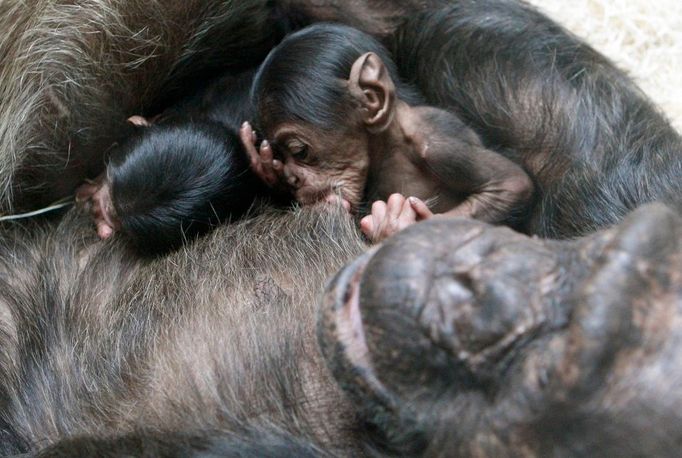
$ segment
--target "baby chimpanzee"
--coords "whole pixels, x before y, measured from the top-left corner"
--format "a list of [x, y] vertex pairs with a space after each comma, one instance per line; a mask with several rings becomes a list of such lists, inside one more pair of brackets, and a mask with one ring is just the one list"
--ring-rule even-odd
[[115, 150], [104, 174], [94, 182], [81, 186], [77, 193], [78, 200], [86, 202], [94, 218], [100, 238], [107, 238], [119, 230], [126, 233], [140, 251], [153, 254], [177, 247], [185, 240], [205, 231], [222, 221], [243, 214], [263, 190], [262, 185], [249, 169], [249, 165], [238, 135], [241, 121], [253, 115], [249, 95], [253, 71], [238, 76], [222, 78], [201, 95], [186, 100], [150, 122], [140, 116], [133, 116], [128, 121], [138, 126], [138, 131], [124, 142]]
[[305, 205], [320, 201], [338, 201], [351, 211], [357, 212], [363, 201], [374, 202], [370, 214], [361, 221], [361, 229], [372, 241], [378, 241], [416, 221], [430, 217], [435, 213], [471, 217], [494, 223], [509, 222], [521, 217], [529, 205], [533, 192], [533, 182], [521, 167], [505, 157], [484, 147], [477, 134], [452, 113], [424, 105], [415, 90], [401, 82], [386, 49], [370, 36], [350, 27], [319, 23], [288, 36], [268, 56], [256, 75], [252, 88], [257, 125], [267, 139], [256, 149], [251, 127], [247, 123], [242, 127], [241, 136], [255, 172], [270, 186], [282, 186], [290, 189], [298, 201]]

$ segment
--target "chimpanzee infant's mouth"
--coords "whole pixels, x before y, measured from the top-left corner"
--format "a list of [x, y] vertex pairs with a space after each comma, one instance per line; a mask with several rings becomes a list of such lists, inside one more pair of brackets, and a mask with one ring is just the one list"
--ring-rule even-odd
[[301, 205], [307, 206], [320, 204], [325, 205], [336, 205], [344, 208], [346, 211], [351, 212], [357, 207], [345, 194], [340, 188], [330, 188], [332, 187], [321, 190], [308, 190], [304, 188], [299, 189], [296, 194], [296, 198]]

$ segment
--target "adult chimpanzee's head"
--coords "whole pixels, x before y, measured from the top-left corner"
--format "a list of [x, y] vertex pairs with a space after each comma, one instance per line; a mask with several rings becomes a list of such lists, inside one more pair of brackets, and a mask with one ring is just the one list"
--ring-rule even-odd
[[358, 204], [363, 193], [369, 167], [368, 148], [369, 136], [385, 131], [393, 120], [396, 96], [413, 104], [418, 98], [417, 93], [399, 80], [396, 68], [387, 50], [374, 38], [354, 28], [329, 24], [317, 24], [289, 36], [269, 54], [256, 76], [252, 88], [252, 96], [257, 112], [257, 125], [272, 145], [276, 156], [284, 162], [284, 175], [299, 201], [305, 204], [317, 201], [336, 191], [354, 206]]
[[680, 215], [658, 203], [640, 208], [618, 226], [575, 241], [553, 241], [527, 237], [509, 230], [466, 219], [436, 219], [408, 228], [345, 267], [328, 286], [318, 328], [322, 351], [339, 382], [364, 410], [363, 416], [385, 436], [386, 445], [406, 454], [425, 456], [612, 456], [625, 449], [628, 456], [667, 456], [671, 441], [679, 438], [679, 379], [672, 370], [682, 362], [680, 330], [682, 311], [682, 235]]

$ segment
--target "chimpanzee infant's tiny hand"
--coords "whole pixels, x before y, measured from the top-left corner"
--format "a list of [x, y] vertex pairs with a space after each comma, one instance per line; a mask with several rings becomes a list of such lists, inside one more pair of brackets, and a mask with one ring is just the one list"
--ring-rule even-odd
[[106, 239], [113, 235], [114, 232], [120, 229], [120, 225], [116, 219], [114, 213], [109, 184], [103, 173], [96, 179], [81, 185], [76, 192], [76, 202], [88, 211], [89, 211], [94, 220], [96, 227], [98, 236], [102, 239]]
[[248, 156], [252, 170], [267, 186], [274, 188], [285, 189], [283, 174], [283, 165], [281, 161], [274, 159], [272, 149], [267, 140], [263, 141], [258, 149], [256, 149], [257, 135], [248, 122], [244, 122], [240, 130], [240, 138]]
[[430, 218], [433, 214], [424, 202], [419, 199], [414, 197], [406, 198], [400, 194], [395, 193], [390, 196], [387, 202], [379, 201], [374, 202], [372, 206], [371, 214], [366, 216], [361, 220], [360, 224], [362, 232], [369, 238], [372, 243], [378, 243], [416, 222]]

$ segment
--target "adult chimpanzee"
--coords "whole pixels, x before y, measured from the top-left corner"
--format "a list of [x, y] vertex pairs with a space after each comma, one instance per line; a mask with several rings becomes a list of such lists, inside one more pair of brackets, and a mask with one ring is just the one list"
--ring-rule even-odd
[[[303, 204], [338, 197], [350, 209], [357, 210], [363, 196], [388, 199], [388, 211], [379, 216], [379, 202], [373, 205], [373, 213], [362, 221], [363, 230], [374, 243], [392, 234], [396, 229], [382, 223], [392, 215], [393, 200], [387, 194], [400, 192], [430, 200], [432, 209], [416, 197], [406, 201], [396, 219], [407, 224], [432, 216], [432, 210], [454, 216], [469, 216], [490, 222], [509, 222], [523, 214], [532, 194], [532, 183], [522, 168], [500, 154], [483, 148], [479, 137], [450, 112], [420, 105], [419, 94], [402, 84], [386, 49], [369, 35], [351, 27], [325, 24], [311, 26], [287, 37], [272, 51], [258, 72], [253, 91], [259, 108], [259, 124], [286, 162], [278, 175], [287, 176], [298, 200]], [[177, 246], [189, 237], [226, 218], [237, 216], [249, 207], [258, 191], [237, 138], [240, 120], [253, 118], [249, 94], [253, 74], [249, 72], [237, 78], [226, 78], [200, 98], [202, 104], [186, 102], [172, 108], [178, 116], [160, 115], [162, 120], [117, 147], [104, 175], [96, 182], [81, 186], [78, 195], [91, 207], [100, 238], [107, 238], [116, 230], [123, 229], [140, 248], [157, 252]], [[273, 166], [262, 160], [253, 143], [254, 133], [247, 123], [242, 130], [245, 146], [257, 171], [263, 163], [274, 172]], [[148, 121], [137, 115], [129, 120], [148, 127]], [[273, 155], [264, 141], [261, 153]]]
[[[456, 113], [478, 133], [488, 147], [514, 158], [532, 171], [538, 200], [528, 229], [530, 233], [548, 237], [575, 237], [615, 223], [643, 202], [662, 200], [680, 209], [679, 193], [682, 170], [682, 143], [679, 135], [664, 117], [625, 75], [601, 55], [534, 10], [513, 0], [464, 0], [433, 14], [417, 15], [401, 28], [392, 44], [398, 66], [407, 81], [416, 83], [429, 102]], [[447, 79], [432, 75], [448, 75]]]
[[286, 31], [315, 20], [338, 20], [380, 36], [389, 36], [405, 15], [443, 3], [438, 0], [398, 0], [386, 9], [386, 2], [377, 0], [328, 1], [323, 4], [310, 0], [176, 1], [128, 1], [123, 6], [111, 0], [81, 8], [40, 0], [33, 5], [4, 1], [0, 6], [0, 73], [2, 77], [0, 88], [0, 207], [3, 211], [35, 208], [72, 193], [85, 178], [98, 176], [103, 170], [110, 146], [130, 130], [125, 121], [131, 114], [155, 115], [216, 74], [238, 72], [256, 66]]
[[[526, 230], [534, 234], [561, 238], [581, 235], [615, 223], [642, 202], [661, 199], [674, 205], [682, 166], [682, 147], [677, 133], [623, 75], [596, 52], [526, 7], [510, 10], [508, 2], [491, 1], [473, 2], [463, 1], [434, 14], [419, 15], [400, 31], [393, 47], [397, 62], [409, 82], [416, 83], [429, 101], [457, 114], [479, 134], [485, 146], [470, 155], [484, 162], [481, 152], [496, 151], [490, 158], [503, 156], [522, 165], [534, 181], [537, 196]], [[338, 191], [355, 206], [362, 192], [374, 197], [405, 189], [425, 193], [423, 180], [433, 187], [444, 181], [455, 184], [470, 197], [455, 212], [486, 217], [486, 212], [501, 205], [490, 197], [489, 188], [505, 197], [505, 184], [493, 180], [495, 176], [506, 177], [498, 168], [480, 183], [457, 183], [457, 179], [466, 176], [465, 167], [456, 167], [452, 155], [434, 154], [450, 158], [450, 163], [426, 159], [409, 168], [395, 158], [389, 167], [381, 149], [372, 144], [373, 155], [363, 154], [376, 132], [367, 140], [354, 124], [361, 113], [374, 113], [363, 97], [372, 92], [372, 102], [391, 99], [368, 85], [344, 109], [342, 91], [323, 91], [329, 80], [351, 92], [355, 83], [347, 62], [312, 57], [303, 70], [289, 64], [307, 49], [306, 34], [298, 34], [289, 39], [267, 61], [253, 88], [267, 135], [280, 135], [273, 139], [282, 156], [274, 162], [267, 146], [260, 154], [262, 176], [295, 180], [295, 196], [304, 202]], [[386, 214], [398, 228], [404, 226], [403, 212], [416, 216], [403, 199], [396, 198], [381, 206], [373, 217], [385, 226]], [[363, 49], [349, 38], [333, 48], [334, 40], [316, 37], [327, 54], [310, 50], [312, 56], [345, 56], [342, 51]], [[297, 143], [309, 157], [302, 159], [285, 152], [283, 135]], [[543, 40], [529, 39], [527, 25], [531, 23]], [[397, 94], [411, 94], [404, 85], [397, 88]], [[410, 140], [417, 149], [427, 140]], [[279, 86], [281, 75], [292, 87]], [[330, 125], [333, 121], [342, 126], [340, 132]], [[311, 112], [300, 100], [316, 107]], [[401, 168], [404, 180], [394, 177]], [[424, 180], [429, 173], [439, 177]], [[485, 32], [495, 28], [494, 37]], [[324, 82], [311, 83], [320, 76]], [[449, 78], [430, 78], [435, 74]], [[382, 144], [392, 143], [381, 137]], [[469, 171], [477, 168], [470, 162]], [[363, 168], [364, 161], [373, 165]]]
[[[459, 281], [434, 292], [466, 293], [467, 285], [489, 304], [490, 322], [480, 322], [475, 305], [442, 309], [444, 321], [432, 320], [430, 339], [388, 348], [378, 335], [382, 328], [414, 330], [411, 309], [396, 301], [408, 314], [375, 315], [363, 285], [359, 326], [374, 362], [362, 367], [354, 348], [328, 351], [337, 334], [322, 331], [322, 343], [338, 382], [331, 376], [316, 344], [314, 302], [327, 275], [364, 249], [345, 216], [305, 212], [265, 214], [228, 226], [172, 255], [154, 260], [136, 259], [120, 241], [98, 242], [86, 220], [73, 215], [39, 230], [34, 227], [3, 228], [0, 252], [0, 444], [5, 454], [43, 449], [43, 455], [237, 454], [358, 454], [368, 445], [435, 456], [457, 449], [467, 453], [544, 451], [569, 454], [593, 451], [656, 453], [675, 435], [677, 394], [663, 384], [670, 405], [650, 402], [638, 410], [642, 380], [662, 382], [677, 367], [675, 333], [660, 333], [670, 344], [637, 347], [639, 334], [626, 320], [598, 320], [573, 303], [595, 304], [595, 313], [608, 312], [613, 301], [659, 291], [663, 300], [649, 310], [662, 311], [675, 300], [677, 242], [672, 238], [647, 239], [652, 228], [674, 228], [674, 217], [656, 218], [642, 230], [605, 232], [587, 253], [603, 253], [594, 263], [575, 254], [563, 263], [561, 247], [580, 246], [582, 241], [543, 245], [467, 221], [446, 230], [460, 236], [452, 248]], [[538, 140], [556, 162], [569, 147], [584, 155], [561, 169], [564, 184], [583, 182], [614, 201], [590, 203], [578, 199], [575, 190], [552, 187], [549, 173], [538, 178], [544, 194], [537, 228], [572, 235], [618, 220], [627, 209], [647, 200], [665, 200], [679, 192], [679, 137], [624, 76], [598, 55], [532, 9], [513, 1], [462, 1], [442, 11], [417, 15], [417, 4], [433, 8], [438, 2], [364, 2], [357, 0], [338, 8], [310, 7], [314, 19], [339, 19], [381, 36], [395, 51], [399, 69], [419, 86], [429, 102], [453, 110], [484, 138], [521, 156]], [[87, 8], [50, 3], [43, 16], [25, 6], [0, 4], [14, 15], [2, 45], [3, 94], [2, 141], [5, 185], [15, 167], [7, 151], [16, 151], [30, 176], [13, 174], [15, 187], [29, 203], [29, 185], [61, 186], [42, 167], [46, 159], [26, 152], [70, 151], [79, 162], [88, 157], [86, 146], [110, 142], [121, 118], [163, 100], [196, 71], [212, 67], [215, 48], [203, 44], [260, 43], [269, 31], [259, 12], [267, 11], [266, 2], [214, 3], [182, 1], [182, 6], [149, 1]], [[545, 278], [532, 293], [546, 293], [535, 302], [533, 317], [513, 315], [528, 298], [496, 288], [498, 278], [513, 279], [508, 273], [475, 269], [496, 250], [467, 250], [467, 236], [483, 232], [503, 243], [511, 238], [530, 259], [524, 279]], [[660, 289], [641, 281], [630, 291], [616, 269], [599, 270], [613, 255], [625, 270], [651, 269], [663, 280]], [[571, 310], [568, 340], [538, 339], [559, 320], [540, 315]], [[671, 371], [649, 370], [639, 380], [630, 369], [639, 363], [640, 350], [671, 363]], [[389, 290], [392, 298], [409, 298], [414, 283], [447, 280], [434, 269], [432, 277], [413, 277]], [[629, 352], [601, 352], [599, 335], [631, 337]], [[424, 397], [412, 397], [404, 366], [383, 367], [396, 361], [410, 366]], [[391, 252], [410, 262], [417, 252], [410, 248], [377, 253], [376, 266]], [[443, 232], [441, 227], [414, 225], [404, 242], [422, 231], [433, 238]], [[371, 371], [351, 379], [337, 367], [348, 362]], [[425, 348], [429, 353], [397, 361], [390, 351]], [[651, 321], [636, 307], [622, 308], [646, 326], [674, 320]], [[533, 380], [551, 395], [533, 404]], [[403, 400], [424, 400], [430, 393], [443, 402], [425, 402], [406, 409]], [[457, 326], [465, 346], [448, 337], [447, 322]], [[662, 263], [660, 272], [640, 251], [648, 247]], [[70, 191], [85, 175], [82, 170], [63, 182]], [[586, 280], [586, 295], [563, 295]], [[408, 13], [411, 19], [393, 36], [397, 18]], [[553, 372], [551, 357], [558, 354], [565, 370]], [[454, 360], [433, 342], [461, 352]], [[67, 53], [40, 54], [59, 43]], [[656, 436], [634, 421], [657, 426]], [[524, 323], [539, 330], [537, 336], [524, 333]], [[615, 239], [612, 253], [599, 246]], [[452, 240], [434, 240], [433, 251]], [[227, 51], [228, 64], [241, 57]], [[550, 281], [565, 270], [566, 281]], [[618, 416], [618, 408], [640, 415]], [[561, 220], [585, 215], [585, 222]], [[508, 424], [510, 435], [495, 434]], [[560, 166], [550, 160], [548, 173]], [[609, 388], [598, 390], [604, 376]], [[496, 402], [505, 406], [494, 416]], [[375, 399], [379, 393], [399, 396]], [[465, 329], [473, 318], [474, 333]], [[449, 312], [463, 313], [449, 321]], [[340, 342], [359, 343], [346, 336]]]

